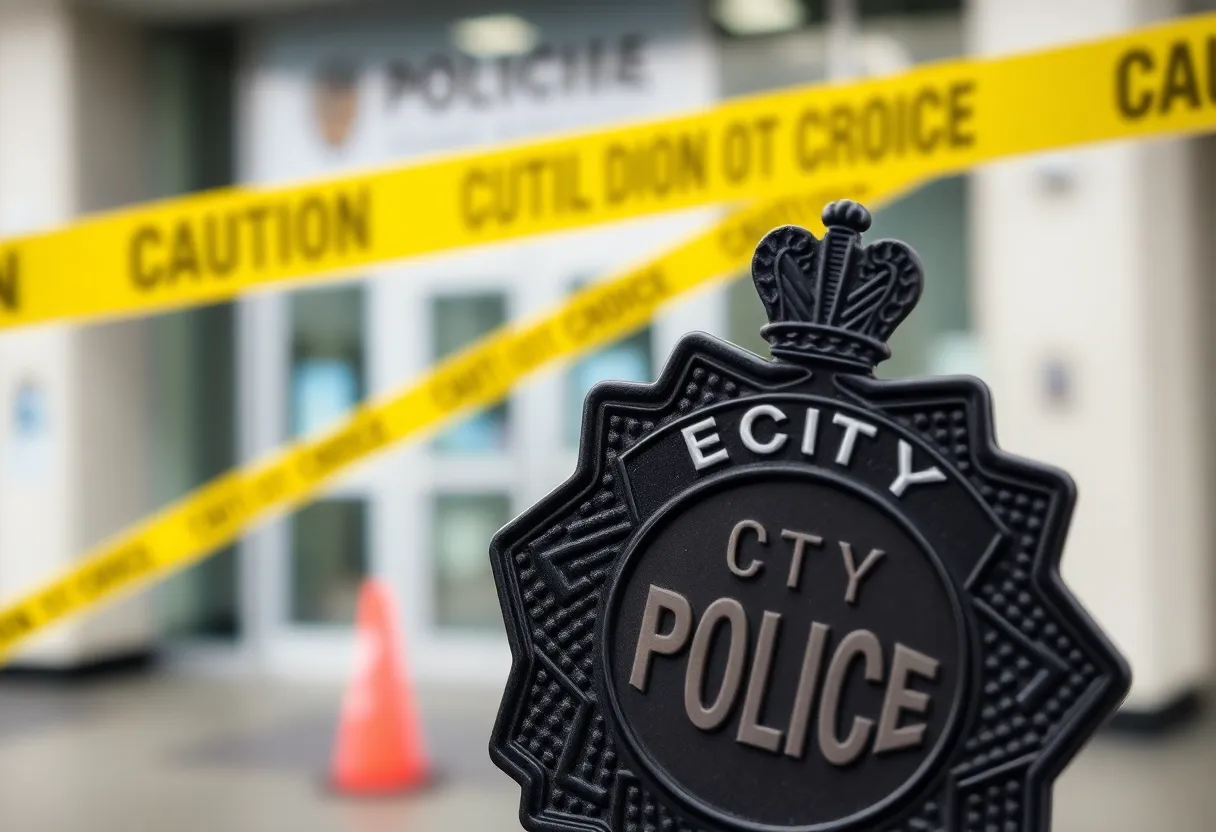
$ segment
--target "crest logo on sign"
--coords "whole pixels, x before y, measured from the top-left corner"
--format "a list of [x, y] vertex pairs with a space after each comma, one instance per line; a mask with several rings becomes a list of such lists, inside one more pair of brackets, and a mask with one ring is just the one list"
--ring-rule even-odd
[[524, 825], [534, 829], [683, 830], [826, 832], [830, 830], [1037, 830], [1047, 828], [1049, 781], [1088, 734], [1118, 705], [1130, 684], [1127, 666], [1062, 586], [1057, 563], [1075, 493], [1067, 474], [1003, 454], [994, 444], [987, 389], [972, 377], [881, 382], [872, 368], [890, 355], [886, 342], [920, 297], [924, 276], [914, 251], [896, 240], [862, 245], [871, 215], [859, 204], [843, 200], [825, 208], [822, 240], [795, 226], [776, 229], [760, 241], [752, 273], [770, 322], [762, 331], [775, 358], [769, 362], [702, 334], [685, 336], [655, 385], [600, 384], [588, 396], [576, 476], [496, 535], [490, 551], [515, 659], [491, 745], [492, 757], [524, 786]]
[[355, 124], [358, 112], [357, 71], [344, 64], [332, 64], [323, 68], [315, 77], [313, 93], [314, 115], [318, 133], [327, 146], [337, 149], [345, 144]]

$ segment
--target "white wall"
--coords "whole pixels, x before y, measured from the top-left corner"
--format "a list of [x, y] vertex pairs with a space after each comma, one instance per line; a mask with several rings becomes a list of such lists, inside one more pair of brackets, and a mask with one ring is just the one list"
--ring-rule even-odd
[[[1142, 709], [1159, 707], [1208, 677], [1210, 624], [1205, 617], [1210, 595], [1207, 466], [1210, 451], [1202, 427], [1201, 272], [1196, 254], [1201, 227], [1193, 218], [1196, 201], [1193, 145], [1180, 141], [1124, 142], [1068, 153], [1054, 159], [1074, 177], [1064, 189], [1048, 188], [1041, 156], [991, 165], [975, 173], [972, 206], [975, 311], [990, 384], [994, 390], [998, 436], [1003, 448], [1064, 466], [1078, 481], [1080, 497], [1063, 562], [1063, 576], [1132, 663], [1135, 680], [1127, 706]], [[1137, 0], [1022, 0], [973, 0], [968, 13], [973, 53], [1005, 52], [1121, 31], [1170, 13], [1166, 4]], [[1053, 361], [1065, 369], [1071, 395], [1061, 402], [1046, 395], [1046, 372]]]
[[[147, 509], [147, 403], [142, 323], [126, 323], [83, 328], [47, 327], [0, 336], [0, 597], [7, 600], [30, 589], [64, 569], [87, 548], [142, 515]], [[0, 233], [9, 234], [55, 225], [82, 211], [106, 207], [143, 196], [142, 178], [140, 40], [134, 28], [115, 20], [80, 13], [60, 3], [0, 3]], [[67, 666], [146, 646], [151, 632], [148, 605], [143, 598], [120, 604], [92, 617], [74, 620], [39, 637], [16, 663]], [[19, 436], [13, 421], [16, 389], [29, 382], [45, 394], [45, 431]]]
[[[79, 405], [75, 553], [79, 553], [143, 518], [150, 511], [151, 426], [155, 405], [151, 400], [150, 327], [147, 321], [137, 320], [94, 325], [74, 330], [74, 346], [78, 353], [75, 379]], [[76, 96], [77, 211], [92, 212], [147, 199], [150, 195], [148, 58], [143, 30], [132, 20], [77, 8], [74, 12]], [[151, 598], [142, 595], [78, 623], [77, 647], [80, 660], [148, 646], [155, 628]]]

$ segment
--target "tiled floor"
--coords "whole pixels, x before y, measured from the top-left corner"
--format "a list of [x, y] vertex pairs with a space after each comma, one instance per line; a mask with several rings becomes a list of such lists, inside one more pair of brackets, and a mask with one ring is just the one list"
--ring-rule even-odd
[[[332, 687], [164, 676], [67, 688], [8, 681], [0, 686], [0, 829], [27, 832], [397, 832], [492, 832], [517, 830], [518, 789], [487, 761], [486, 742], [496, 703], [495, 691], [424, 691], [422, 695], [429, 744], [442, 778], [435, 787], [406, 799], [351, 801], [326, 792], [323, 778], [339, 693]], [[1147, 742], [1107, 736], [1099, 738], [1060, 779], [1056, 794], [1056, 832], [1213, 832], [1216, 828], [1216, 720], [1166, 740]]]

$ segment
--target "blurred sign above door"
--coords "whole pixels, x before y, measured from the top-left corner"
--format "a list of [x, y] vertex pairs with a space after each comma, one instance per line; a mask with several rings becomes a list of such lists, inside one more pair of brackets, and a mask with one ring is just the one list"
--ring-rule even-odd
[[441, 10], [349, 7], [274, 18], [253, 24], [244, 90], [244, 174], [257, 181], [274, 181], [554, 132], [660, 115], [705, 104], [717, 97], [714, 49], [697, 5], [689, 2], [636, 3], [634, 8], [600, 0], [575, 6], [542, 0], [502, 15], [497, 8]]

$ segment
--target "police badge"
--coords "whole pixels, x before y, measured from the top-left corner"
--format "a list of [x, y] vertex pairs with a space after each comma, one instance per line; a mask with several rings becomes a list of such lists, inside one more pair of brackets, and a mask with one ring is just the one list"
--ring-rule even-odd
[[919, 299], [923, 274], [914, 251], [897, 241], [860, 244], [871, 215], [857, 203], [842, 200], [825, 208], [823, 240], [798, 227], [777, 228], [760, 241], [751, 270], [770, 322], [762, 331], [775, 357], [770, 362], [701, 333], [684, 337], [655, 385], [604, 383], [591, 390], [584, 410], [579, 464], [573, 478], [494, 536], [491, 557], [514, 660], [489, 749], [495, 762], [522, 785], [521, 821], [530, 830], [833, 832], [838, 830], [1024, 832], [1049, 828], [1050, 782], [1122, 699], [1131, 681], [1127, 665], [1063, 586], [1057, 566], [1076, 492], [1067, 474], [1004, 454], [995, 446], [987, 388], [970, 377], [885, 382], [872, 377], [875, 365], [890, 355], [885, 342]]

